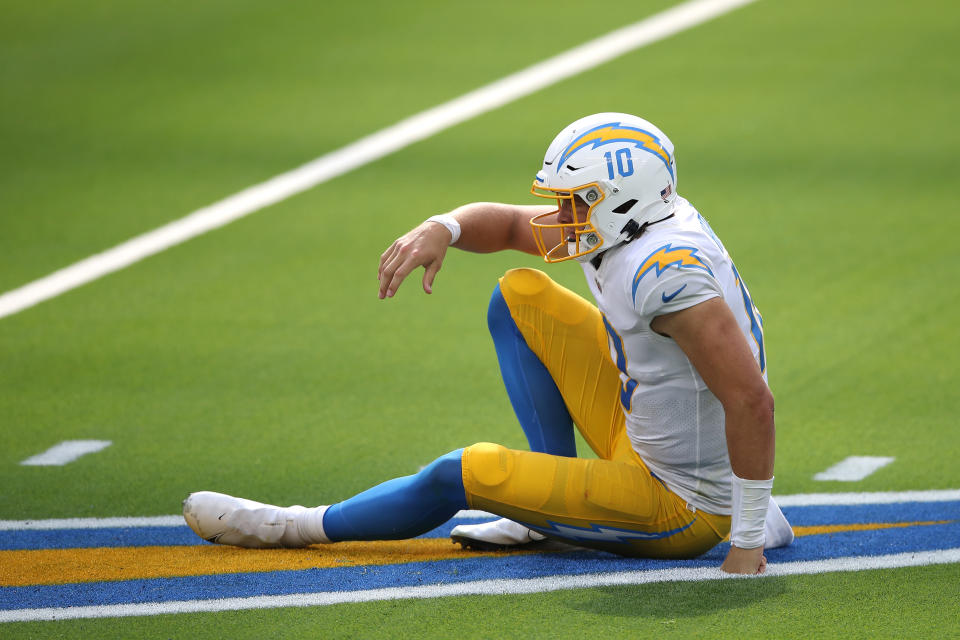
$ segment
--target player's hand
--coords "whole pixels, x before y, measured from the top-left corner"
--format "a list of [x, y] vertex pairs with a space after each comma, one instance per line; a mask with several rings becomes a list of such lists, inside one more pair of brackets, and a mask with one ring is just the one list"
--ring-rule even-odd
[[758, 575], [764, 573], [768, 562], [763, 554], [763, 547], [759, 547], [755, 549], [742, 549], [732, 545], [721, 567], [723, 571], [728, 573]]
[[398, 239], [381, 255], [378, 272], [379, 288], [379, 298], [393, 297], [402, 282], [415, 268], [423, 266], [425, 270], [422, 283], [424, 291], [430, 295], [435, 276], [441, 266], [451, 239], [451, 233], [443, 225], [433, 222], [425, 222]]

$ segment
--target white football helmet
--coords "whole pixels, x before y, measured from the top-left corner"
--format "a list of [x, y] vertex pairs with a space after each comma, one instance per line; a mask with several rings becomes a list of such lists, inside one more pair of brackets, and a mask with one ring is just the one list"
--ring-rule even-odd
[[[645, 225], [672, 215], [677, 191], [677, 177], [673, 144], [662, 131], [646, 120], [624, 113], [599, 113], [579, 119], [561, 131], [548, 147], [541, 170], [537, 173], [531, 192], [535, 195], [556, 200], [558, 209], [535, 217], [531, 222], [538, 247], [547, 262], [557, 262], [573, 258], [585, 262], [590, 254], [606, 250], [633, 237]], [[543, 221], [558, 212], [565, 199], [573, 204], [573, 222], [564, 224]], [[545, 229], [559, 229], [567, 236], [556, 246], [546, 247], [543, 234]], [[577, 207], [577, 195], [583, 202]]]

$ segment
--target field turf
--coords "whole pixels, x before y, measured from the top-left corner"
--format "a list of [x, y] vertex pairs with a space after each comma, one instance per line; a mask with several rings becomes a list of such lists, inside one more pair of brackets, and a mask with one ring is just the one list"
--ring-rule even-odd
[[[525, 447], [502, 387], [484, 322], [487, 299], [497, 276], [509, 267], [542, 265], [533, 256], [449, 253], [430, 297], [423, 294], [415, 273], [392, 301], [377, 300], [376, 263], [389, 242], [425, 217], [471, 200], [533, 201], [526, 194], [547, 142], [563, 125], [584, 114], [607, 110], [639, 113], [667, 131], [677, 146], [680, 192], [699, 208], [728, 246], [764, 317], [778, 428], [776, 494], [960, 489], [956, 416], [960, 407], [960, 262], [957, 258], [960, 82], [960, 7], [946, 0], [846, 2], [762, 0], [474, 119], [233, 224], [0, 321], [0, 520], [173, 515], [188, 492], [207, 488], [277, 503], [325, 504], [417, 468], [449, 450], [481, 440]], [[576, 2], [259, 3], [255, 2], [13, 2], [5, 3], [0, 38], [0, 290], [8, 291], [563, 50], [670, 6], [668, 2], [612, 0], [598, 10]], [[690, 637], [957, 637], [960, 564], [737, 581], [648, 584], [512, 596], [470, 596], [265, 610], [0, 625], [0, 637], [371, 637], [578, 637], [584, 635]], [[113, 446], [62, 467], [26, 467], [19, 462], [63, 440], [111, 439]], [[896, 457], [895, 462], [857, 483], [817, 482], [814, 474], [851, 455]], [[552, 277], [583, 294], [587, 289], [575, 265], [543, 266]]]

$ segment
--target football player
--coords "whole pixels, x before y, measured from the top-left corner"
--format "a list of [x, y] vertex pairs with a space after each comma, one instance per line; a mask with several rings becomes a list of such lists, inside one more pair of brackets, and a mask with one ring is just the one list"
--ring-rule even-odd
[[[408, 275], [423, 266], [422, 288], [429, 294], [449, 246], [478, 253], [512, 249], [543, 256], [547, 263], [573, 260], [583, 268], [595, 305], [555, 283], [544, 272], [528, 269], [509, 270], [499, 281], [490, 300], [488, 320], [506, 389], [532, 450], [523, 452], [484, 442], [443, 455], [418, 474], [389, 481], [332, 506], [281, 508], [210, 492], [194, 493], [184, 503], [184, 516], [195, 532], [210, 541], [243, 546], [303, 546], [317, 542], [406, 538], [426, 532], [464, 508], [481, 509], [504, 517], [489, 524], [456, 526], [451, 537], [468, 548], [501, 548], [549, 539], [630, 556], [669, 558], [697, 557], [730, 535], [731, 547], [721, 568], [729, 572], [755, 574], [765, 571], [764, 549], [791, 543], [794, 533], [771, 496], [774, 462], [774, 402], [769, 388], [762, 318], [730, 256], [703, 216], [677, 193], [677, 170], [673, 143], [652, 123], [625, 113], [600, 113], [577, 120], [559, 133], [548, 148], [531, 192], [552, 202], [549, 206], [474, 203], [429, 219], [395, 241], [380, 258], [380, 298], [391, 298]], [[576, 458], [574, 426], [599, 458]]]

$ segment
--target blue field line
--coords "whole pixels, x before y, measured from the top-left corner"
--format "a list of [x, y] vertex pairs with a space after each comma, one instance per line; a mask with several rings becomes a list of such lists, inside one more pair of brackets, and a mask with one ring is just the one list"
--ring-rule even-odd
[[[33, 530], [12, 530], [0, 531], [0, 550], [22, 550], [117, 547], [166, 546], [189, 546], [209, 544], [197, 536], [185, 523], [178, 527], [164, 526], [116, 527], [97, 529], [55, 529]], [[484, 518], [462, 518], [450, 521], [425, 534], [417, 537], [424, 538], [435, 538], [448, 537], [454, 526], [489, 521], [489, 517]]]
[[918, 502], [854, 505], [820, 505], [796, 507], [786, 507], [782, 509], [793, 526], [821, 526], [841, 524], [924, 521], [934, 521], [960, 519], [960, 501], [942, 501], [940, 502]]
[[0, 532], [0, 550], [25, 550], [112, 547], [169, 546], [185, 546], [205, 543], [185, 525], [178, 527], [134, 527], [91, 529], [62, 529], [5, 531]]
[[[603, 552], [583, 551], [564, 553], [546, 553], [497, 557], [478, 557], [467, 554], [458, 559], [388, 565], [355, 566], [320, 569], [210, 575], [189, 577], [0, 588], [0, 610], [151, 602], [360, 590], [388, 587], [465, 582], [477, 580], [524, 578], [690, 567], [719, 566], [729, 545], [723, 544], [694, 560], [666, 561], [624, 558]], [[946, 524], [893, 528], [870, 531], [856, 531], [800, 537], [789, 547], [766, 551], [770, 563], [816, 560], [854, 556], [867, 557], [879, 555], [955, 548], [960, 546], [960, 521]]]
[[[187, 526], [177, 527], [164, 526], [122, 527], [95, 529], [0, 530], [0, 550], [15, 550], [155, 546], [187, 546], [207, 544], [195, 535]], [[960, 519], [960, 501], [921, 502], [863, 505], [785, 507], [783, 511], [792, 524], [796, 526], [889, 522], [930, 521]], [[421, 538], [447, 537], [454, 526], [487, 521], [491, 518], [461, 518], [448, 522], [425, 534]]]

